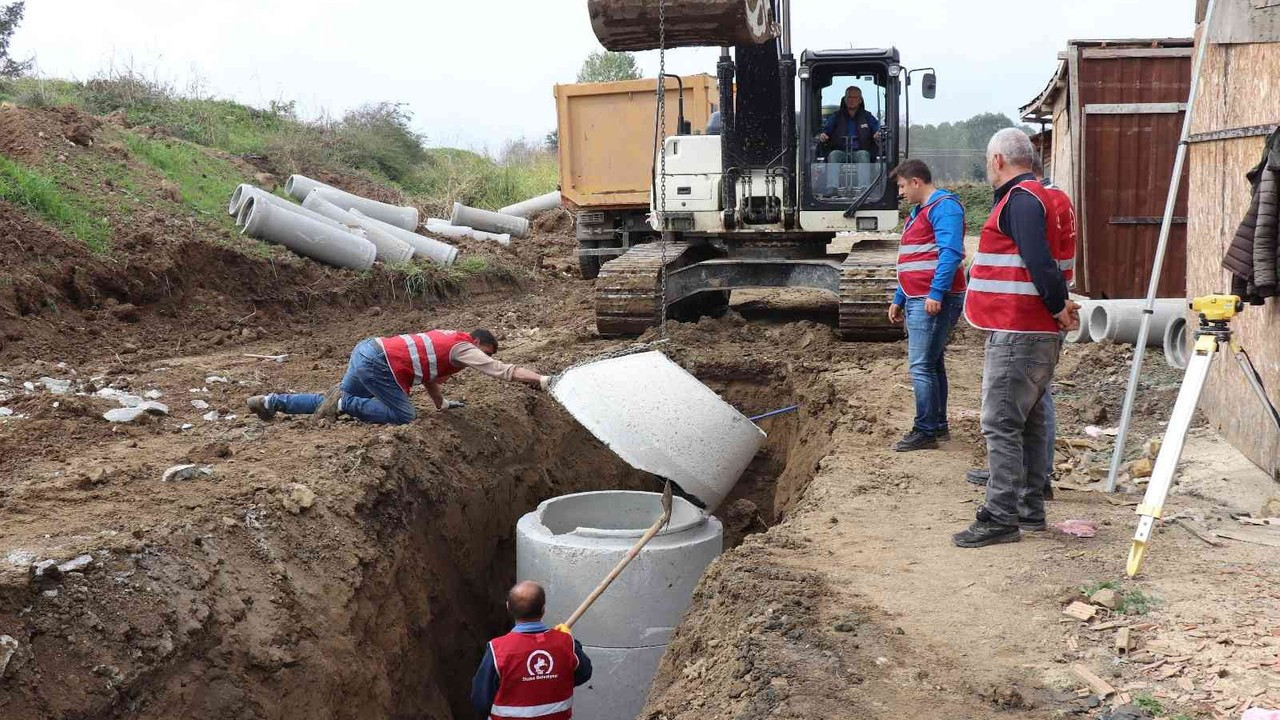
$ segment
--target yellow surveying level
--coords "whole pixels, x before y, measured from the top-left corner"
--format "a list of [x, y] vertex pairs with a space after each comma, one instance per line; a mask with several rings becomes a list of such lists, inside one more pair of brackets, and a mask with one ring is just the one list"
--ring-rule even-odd
[[1239, 297], [1232, 295], [1208, 295], [1190, 300], [1189, 307], [1200, 315], [1200, 323], [1195, 335], [1195, 343], [1144, 498], [1136, 512], [1140, 517], [1128, 560], [1127, 573], [1131, 578], [1140, 571], [1156, 519], [1161, 518], [1164, 505], [1173, 483], [1175, 471], [1185, 444], [1185, 439], [1214, 357], [1224, 348], [1230, 348], [1255, 393], [1265, 406], [1276, 429], [1280, 432], [1280, 414], [1267, 396], [1261, 380], [1246, 352], [1233, 339], [1229, 323], [1244, 307]]

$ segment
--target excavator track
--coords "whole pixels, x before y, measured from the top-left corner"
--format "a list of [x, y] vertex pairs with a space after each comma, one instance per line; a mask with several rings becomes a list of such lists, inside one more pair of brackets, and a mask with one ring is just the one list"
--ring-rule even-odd
[[887, 310], [897, 285], [896, 266], [898, 245], [896, 239], [864, 239], [854, 245], [841, 266], [842, 276], [840, 280], [838, 330], [844, 340], [895, 340], [904, 336], [904, 326], [892, 324], [888, 321]]
[[690, 263], [688, 243], [666, 242], [656, 242], [633, 246], [628, 252], [602, 265], [595, 286], [597, 329], [602, 336], [637, 336], [656, 325], [660, 316], [661, 274], [664, 255], [668, 272]]

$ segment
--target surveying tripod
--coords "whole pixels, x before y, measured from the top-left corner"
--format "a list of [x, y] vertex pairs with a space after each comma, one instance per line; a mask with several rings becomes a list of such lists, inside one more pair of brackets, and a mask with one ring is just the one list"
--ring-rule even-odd
[[1280, 432], [1280, 414], [1267, 395], [1260, 378], [1247, 354], [1233, 338], [1228, 322], [1243, 310], [1243, 304], [1237, 295], [1208, 295], [1191, 300], [1189, 306], [1201, 316], [1193, 350], [1152, 473], [1144, 498], [1136, 511], [1140, 517], [1127, 564], [1127, 573], [1131, 578], [1138, 573], [1142, 565], [1155, 521], [1162, 516], [1163, 507], [1173, 484], [1176, 468], [1183, 450], [1187, 434], [1213, 360], [1222, 349], [1230, 348], [1250, 385], [1263, 404], [1276, 428]]

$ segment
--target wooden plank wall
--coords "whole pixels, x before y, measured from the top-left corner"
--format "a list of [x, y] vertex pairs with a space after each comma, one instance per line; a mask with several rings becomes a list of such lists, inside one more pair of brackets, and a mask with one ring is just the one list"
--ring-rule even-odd
[[[1189, 296], [1229, 291], [1229, 277], [1220, 264], [1228, 244], [1250, 203], [1250, 188], [1244, 174], [1258, 162], [1266, 138], [1246, 138], [1192, 144], [1189, 161], [1191, 167], [1187, 260], [1187, 290]], [[1280, 122], [1280, 43], [1235, 45], [1212, 45], [1208, 48], [1201, 80], [1201, 94], [1193, 115], [1192, 134]], [[1255, 463], [1280, 479], [1280, 442], [1231, 355], [1223, 355], [1216, 360], [1200, 406], [1212, 424]], [[1273, 402], [1280, 404], [1280, 300], [1272, 297], [1264, 307], [1249, 307], [1233, 323], [1238, 338], [1257, 366]]]

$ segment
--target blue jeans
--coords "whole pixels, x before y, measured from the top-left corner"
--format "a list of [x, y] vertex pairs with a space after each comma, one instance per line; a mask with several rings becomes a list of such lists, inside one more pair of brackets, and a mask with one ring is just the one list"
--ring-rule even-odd
[[916, 412], [913, 427], [914, 431], [933, 436], [948, 432], [947, 407], [949, 389], [944, 358], [945, 347], [963, 309], [964, 293], [948, 293], [942, 301], [942, 308], [938, 315], [932, 316], [925, 311], [925, 298], [908, 298], [905, 307], [905, 322], [908, 338], [908, 358], [916, 405]]
[[[409, 397], [400, 387], [390, 369], [383, 351], [374, 339], [366, 339], [357, 345], [351, 355], [348, 368], [341, 382], [342, 396], [341, 411], [363, 422], [379, 424], [406, 424], [416, 418], [416, 410]], [[325, 395], [317, 393], [300, 394], [272, 394], [267, 397], [267, 406], [271, 409], [290, 414], [309, 414], [315, 412]]]

